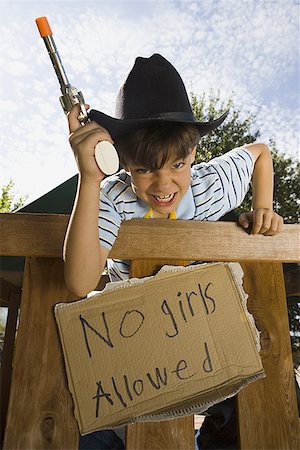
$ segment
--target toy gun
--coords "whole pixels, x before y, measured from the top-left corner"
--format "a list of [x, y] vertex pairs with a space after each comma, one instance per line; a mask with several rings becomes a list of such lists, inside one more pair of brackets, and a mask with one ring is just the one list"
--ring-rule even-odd
[[[35, 20], [40, 33], [40, 34], [43, 39], [59, 82], [62, 95], [59, 100], [66, 115], [76, 103], [80, 105], [80, 112], [78, 119], [82, 125], [89, 121], [88, 115], [85, 106], [85, 102], [82, 93], [69, 83], [68, 79], [55, 44], [50, 26], [46, 17], [40, 17]], [[95, 148], [95, 159], [100, 169], [104, 174], [109, 175], [115, 173], [119, 167], [119, 160], [117, 152], [113, 145], [107, 141], [100, 141]]]
[[88, 120], [88, 116], [84, 105], [85, 105], [84, 99], [82, 93], [75, 87], [70, 84], [63, 66], [53, 38], [53, 34], [47, 19], [46, 17], [40, 17], [36, 19], [36, 23], [39, 30], [40, 34], [43, 39], [50, 58], [59, 82], [62, 95], [59, 99], [65, 114], [69, 112], [75, 104], [79, 104], [81, 110], [78, 119], [83, 126]]

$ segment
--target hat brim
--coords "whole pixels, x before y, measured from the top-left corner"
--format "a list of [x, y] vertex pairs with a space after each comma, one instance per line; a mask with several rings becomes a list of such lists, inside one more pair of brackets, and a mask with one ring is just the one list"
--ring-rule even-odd
[[92, 109], [89, 113], [90, 120], [96, 122], [105, 128], [110, 134], [112, 138], [116, 138], [125, 135], [145, 126], [154, 124], [169, 123], [175, 122], [180, 123], [192, 124], [196, 126], [199, 132], [201, 137], [219, 127], [226, 118], [229, 112], [229, 109], [217, 119], [207, 122], [196, 122], [192, 115], [190, 118], [182, 117], [177, 112], [172, 118], [172, 114], [170, 113], [165, 117], [154, 117], [139, 119], [117, 119], [107, 115], [99, 111]]

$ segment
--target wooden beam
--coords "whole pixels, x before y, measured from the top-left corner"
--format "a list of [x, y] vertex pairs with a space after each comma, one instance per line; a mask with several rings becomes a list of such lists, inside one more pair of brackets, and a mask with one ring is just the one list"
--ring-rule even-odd
[[4, 433], [6, 422], [10, 391], [12, 374], [16, 330], [21, 296], [21, 291], [19, 288], [19, 292], [12, 290], [8, 296], [8, 313], [6, 321], [5, 336], [4, 335], [3, 349], [1, 357], [1, 379], [0, 383], [1, 389], [0, 412], [1, 427], [0, 434], [2, 443], [3, 441]]
[[118, 237], [109, 256], [114, 258], [127, 259], [171, 259], [197, 260], [208, 261], [258, 261], [287, 261], [292, 262], [300, 260], [300, 225], [285, 225], [284, 232], [274, 237], [266, 237], [262, 235], [251, 236], [235, 223], [231, 222], [184, 221], [180, 220], [172, 221], [159, 219], [155, 220], [135, 219], [122, 224]]
[[[229, 222], [209, 222], [155, 219], [134, 219], [122, 223], [118, 237], [110, 253], [109, 257], [124, 259], [169, 259], [176, 260], [180, 259], [209, 261], [213, 260], [224, 261], [258, 261], [277, 261], [294, 262], [300, 260], [300, 225], [295, 224], [285, 225], [284, 232], [275, 237], [255, 236], [249, 235], [235, 223]], [[65, 215], [33, 214], [0, 214], [0, 225], [1, 255], [12, 256], [28, 256], [61, 257], [63, 242], [69, 216]]]
[[78, 431], [77, 424], [73, 415], [73, 403], [71, 395], [67, 388], [67, 383], [60, 343], [53, 311], [53, 306], [60, 301], [67, 301], [71, 298], [64, 285], [62, 261], [52, 258], [27, 258], [25, 267], [21, 306], [20, 322], [17, 335], [13, 369], [12, 382], [3, 450], [15, 450], [66, 449], [73, 450], [78, 449]]
[[69, 217], [68, 215], [40, 214], [6, 213], [0, 214], [0, 229], [1, 255], [6, 256], [30, 256], [53, 257], [61, 257], [62, 251], [63, 241]]
[[240, 448], [257, 450], [266, 449], [300, 449], [300, 433], [294, 374], [290, 341], [288, 318], [282, 265], [278, 263], [269, 264], [263, 263], [243, 263], [244, 274], [244, 289], [249, 295], [248, 308], [255, 318], [256, 324], [261, 333], [260, 339], [261, 343], [261, 358], [267, 377], [250, 384], [238, 394], [238, 405]]

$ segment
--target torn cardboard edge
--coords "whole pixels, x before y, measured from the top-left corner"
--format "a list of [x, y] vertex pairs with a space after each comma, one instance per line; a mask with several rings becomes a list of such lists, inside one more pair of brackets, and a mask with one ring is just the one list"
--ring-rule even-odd
[[[165, 420], [195, 413], [201, 413], [214, 404], [234, 395], [248, 384], [265, 376], [259, 356], [255, 362], [256, 368], [243, 375], [236, 374], [218, 383], [218, 374], [211, 378], [211, 382], [204, 390], [200, 379], [190, 383], [190, 388], [184, 393], [179, 390], [165, 395], [155, 396], [151, 399], [147, 398], [134, 406], [129, 414], [124, 413], [125, 407], [117, 409], [106, 416], [104, 421], [97, 417], [92, 418], [81, 391], [85, 386], [77, 372], [88, 370], [80, 366], [72, 354], [72, 345], [77, 345], [67, 338], [73, 325], [71, 321], [64, 321], [63, 317], [67, 310], [84, 308], [89, 309], [89, 305], [95, 310], [94, 302], [100, 300], [98, 307], [99, 311], [105, 307], [101, 300], [122, 293], [126, 296], [130, 289], [144, 285], [145, 290], [152, 283], [165, 282], [174, 285], [178, 275], [193, 273], [217, 266], [225, 267], [230, 273], [232, 282], [239, 298], [241, 307], [246, 320], [242, 320], [245, 333], [249, 338], [249, 332], [252, 339], [252, 344], [256, 351], [259, 352], [259, 334], [255, 326], [254, 319], [246, 308], [247, 296], [242, 287], [243, 272], [241, 266], [237, 263], [206, 263], [187, 267], [171, 266], [164, 266], [156, 275], [140, 279], [134, 279], [113, 283], [109, 283], [103, 291], [86, 299], [75, 302], [55, 305], [55, 314], [60, 334], [64, 355], [69, 387], [73, 397], [75, 408], [75, 416], [78, 422], [81, 434], [86, 434], [100, 429], [115, 428], [135, 422]], [[102, 370], [96, 361], [95, 367], [89, 367], [90, 377], [86, 383], [97, 381], [96, 374]], [[104, 396], [102, 392], [107, 394], [106, 399], [112, 399], [114, 393], [105, 387], [101, 393], [101, 401]], [[177, 365], [177, 378], [184, 365]], [[124, 369], [121, 363], [119, 377], [123, 375]], [[174, 357], [174, 351], [180, 353], [180, 347], [172, 350]], [[135, 298], [133, 302], [138, 309]], [[121, 302], [115, 304], [123, 306]], [[171, 403], [166, 405], [167, 399]], [[142, 382], [140, 378], [135, 381]], [[118, 380], [118, 374], [114, 377]], [[185, 360], [181, 359], [178, 364]]]

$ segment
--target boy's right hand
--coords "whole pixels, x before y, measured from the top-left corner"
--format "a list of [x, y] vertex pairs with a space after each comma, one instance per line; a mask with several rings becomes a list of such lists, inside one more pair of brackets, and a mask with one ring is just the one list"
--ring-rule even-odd
[[[99, 168], [95, 159], [95, 148], [98, 143], [102, 141], [108, 141], [113, 144], [113, 140], [107, 130], [95, 122], [88, 122], [82, 127], [78, 119], [80, 109], [79, 105], [75, 105], [68, 114], [68, 121], [70, 134], [69, 139], [82, 180], [87, 180], [101, 182], [105, 175]], [[85, 105], [88, 110], [89, 106]]]

